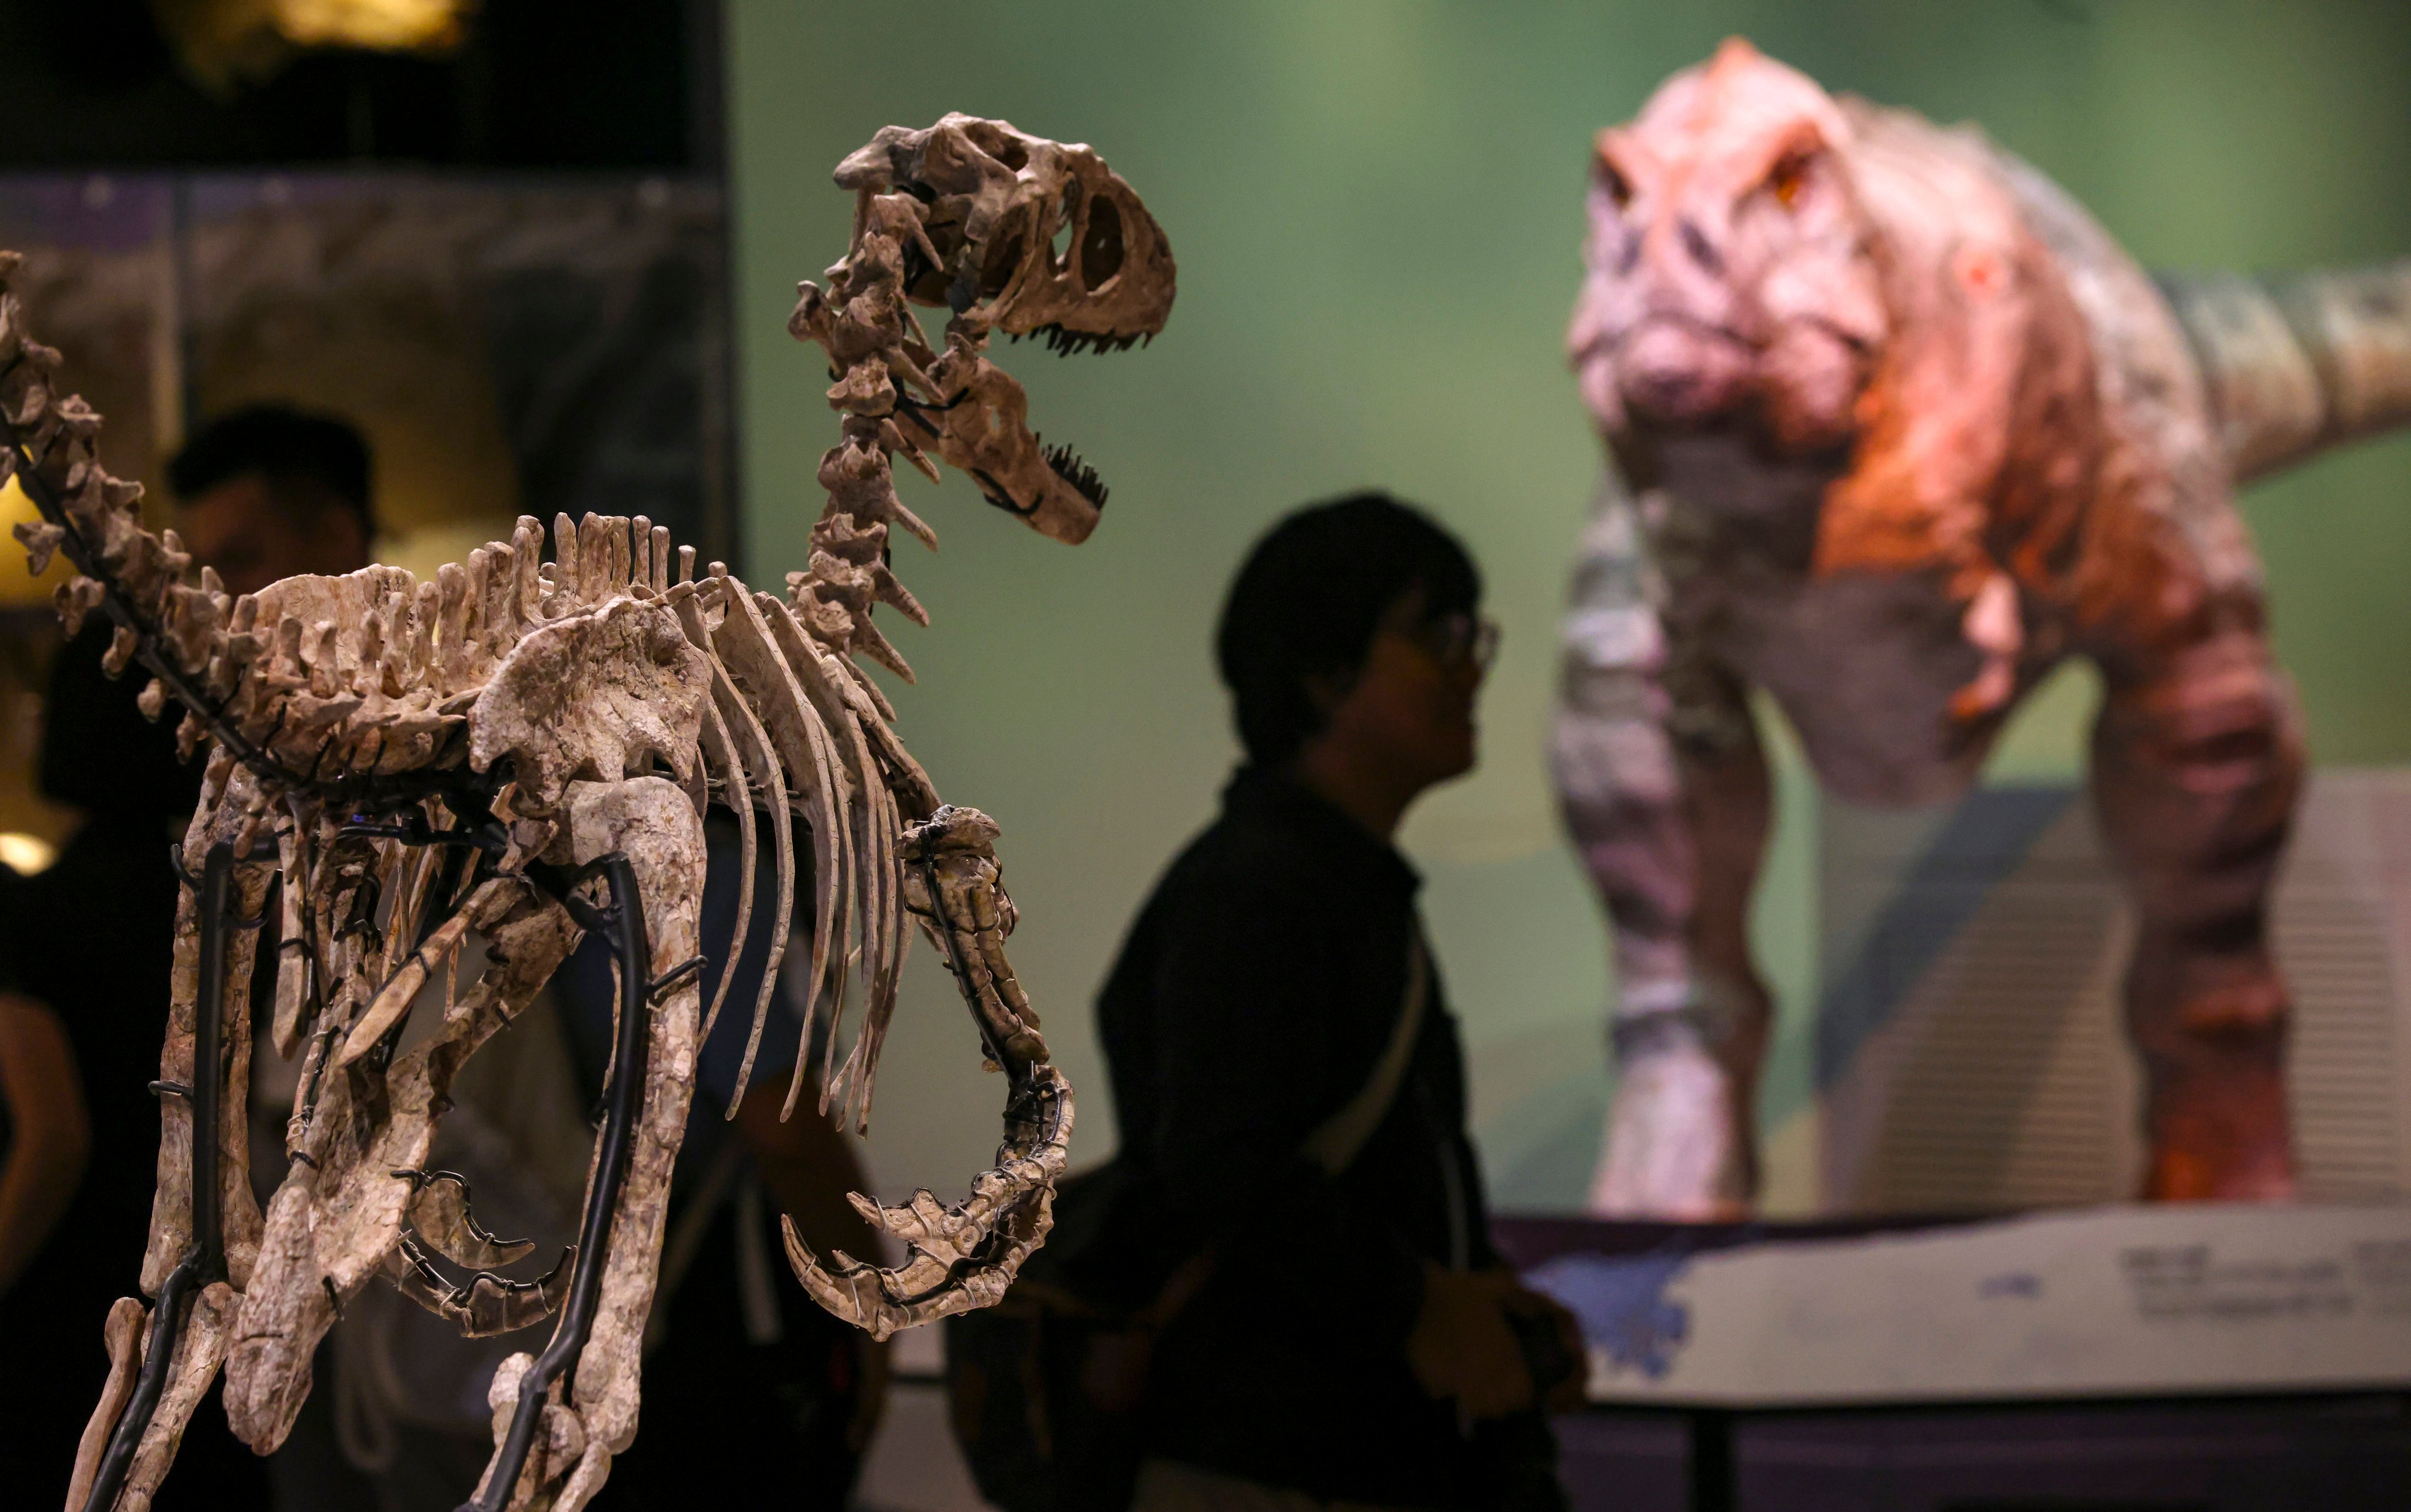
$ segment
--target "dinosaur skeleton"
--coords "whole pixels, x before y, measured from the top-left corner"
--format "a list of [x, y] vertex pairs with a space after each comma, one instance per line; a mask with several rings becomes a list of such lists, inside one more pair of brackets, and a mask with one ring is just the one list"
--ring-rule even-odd
[[[31, 340], [0, 265], [0, 475], [16, 475], [44, 517], [18, 530], [37, 573], [60, 550], [80, 572], [58, 595], [70, 633], [95, 611], [116, 622], [108, 668], [144, 667], [146, 713], [183, 705], [182, 745], [209, 749], [203, 797], [174, 859], [183, 880], [161, 1081], [163, 1131], [153, 1223], [139, 1286], [106, 1320], [110, 1374], [78, 1455], [68, 1510], [147, 1507], [194, 1407], [222, 1366], [230, 1424], [258, 1452], [281, 1444], [310, 1388], [312, 1354], [348, 1300], [378, 1274], [473, 1337], [559, 1318], [543, 1352], [510, 1356], [491, 1383], [497, 1450], [469, 1506], [577, 1508], [592, 1495], [636, 1429], [638, 1357], [698, 1045], [724, 1005], [700, 1001], [704, 807], [732, 807], [742, 845], [735, 949], [747, 940], [761, 809], [776, 853], [776, 918], [793, 917], [792, 813], [811, 833], [811, 929], [804, 1041], [826, 1009], [832, 1045], [853, 985], [863, 1009], [848, 1054], [825, 1057], [817, 1104], [863, 1128], [912, 923], [940, 947], [1009, 1091], [1000, 1156], [961, 1204], [853, 1202], [912, 1254], [898, 1270], [811, 1250], [788, 1224], [785, 1247], [802, 1285], [829, 1310], [877, 1336], [995, 1301], [1047, 1231], [1074, 1106], [1001, 947], [1014, 924], [985, 815], [946, 806], [892, 731], [893, 710], [855, 657], [912, 675], [870, 618], [877, 603], [928, 619], [887, 566], [889, 527], [935, 542], [893, 493], [890, 458], [968, 471], [989, 500], [1061, 541], [1086, 537], [1105, 498], [1092, 470], [1027, 429], [1024, 391], [984, 355], [989, 334], [1044, 335], [1058, 348], [1123, 348], [1160, 330], [1174, 295], [1174, 261], [1153, 217], [1094, 153], [956, 114], [923, 131], [887, 128], [836, 173], [857, 198], [852, 246], [823, 289], [806, 282], [790, 329], [827, 350], [842, 435], [818, 470], [830, 500], [785, 598], [755, 590], [641, 518], [556, 518], [549, 561], [534, 518], [422, 584], [397, 568], [289, 579], [235, 600], [95, 461], [95, 414], [52, 384], [60, 355]], [[525, 1006], [588, 930], [610, 941], [618, 996], [613, 1061], [577, 1243], [536, 1280], [497, 1274], [531, 1250], [486, 1232], [460, 1178], [426, 1163], [458, 1068]], [[286, 1178], [262, 1213], [245, 1169], [252, 967], [270, 899], [277, 900], [275, 1048], [302, 1057]], [[748, 1082], [785, 943], [782, 926], [767, 949], [738, 1085]], [[429, 983], [443, 985], [441, 1018], [413, 1044], [402, 1034]], [[949, 307], [942, 348], [929, 344], [907, 301]], [[487, 964], [464, 985], [459, 965], [474, 933]], [[812, 1055], [804, 1052], [785, 1095], [792, 1114]]]

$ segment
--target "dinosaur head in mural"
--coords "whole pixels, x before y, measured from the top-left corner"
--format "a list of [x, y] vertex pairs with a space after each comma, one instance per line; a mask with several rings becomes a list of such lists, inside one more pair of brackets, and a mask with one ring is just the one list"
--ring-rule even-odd
[[[1070, 445], [1046, 446], [1029, 424], [1022, 385], [986, 359], [987, 336], [1041, 337], [1059, 353], [1121, 351], [1161, 331], [1174, 299], [1176, 267], [1162, 230], [1132, 190], [1091, 149], [1029, 136], [1003, 123], [952, 113], [927, 129], [886, 127], [838, 167], [836, 182], [857, 193], [856, 234], [846, 259], [830, 269], [828, 290], [806, 284], [790, 329], [827, 347], [840, 381], [833, 401], [860, 414], [894, 391], [893, 414], [910, 456], [923, 446], [975, 480], [988, 501], [1058, 540], [1077, 544], [1095, 527], [1107, 489]], [[942, 350], [928, 343], [908, 303], [950, 310]]]
[[1601, 131], [1595, 144], [1584, 282], [1567, 340], [1587, 407], [1611, 443], [1636, 431], [1751, 426], [1784, 452], [1820, 450], [1845, 441], [1887, 329], [1886, 307], [1857, 189], [1846, 165], [1851, 129], [1843, 109], [1817, 83], [1732, 38], [1706, 64], [1673, 75], [1629, 124]]

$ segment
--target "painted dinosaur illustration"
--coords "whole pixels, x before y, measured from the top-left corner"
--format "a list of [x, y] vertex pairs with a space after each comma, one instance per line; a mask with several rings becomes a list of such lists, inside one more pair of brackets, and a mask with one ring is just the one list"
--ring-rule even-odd
[[1745, 1211], [1757, 1185], [1750, 1112], [1771, 1003], [1746, 950], [1746, 905], [1770, 823], [1768, 771], [1748, 696], [1762, 689], [1785, 713], [1826, 789], [1862, 805], [1928, 805], [1964, 793], [2019, 700], [2068, 657], [2089, 658], [2106, 689], [2091, 748], [2094, 809], [2138, 913], [2126, 1016], [2145, 1073], [2151, 1198], [2282, 1198], [2294, 1186], [2282, 1066], [2289, 1004], [2268, 942], [2267, 896], [2298, 793], [2303, 754], [2290, 686], [2270, 655], [2258, 561], [2230, 499], [2234, 486], [2411, 417], [2411, 265], [2283, 279], [2148, 279], [2064, 192], [1975, 133], [1826, 92], [1738, 40], [1665, 83], [1633, 121], [1598, 138], [1584, 279], [1568, 338], [1582, 393], [1627, 488], [1607, 487], [1582, 539], [1552, 760], [1568, 825], [1612, 917], [1619, 999], [1611, 1026], [1620, 1078], [1590, 1202], [1600, 1212], [1704, 1217]]
[[[162, 1095], [160, 1172], [139, 1298], [121, 1299], [105, 1325], [111, 1368], [66, 1499], [70, 1512], [149, 1506], [193, 1409], [222, 1366], [233, 1430], [261, 1453], [283, 1442], [310, 1388], [312, 1354], [350, 1297], [380, 1276], [474, 1337], [559, 1318], [545, 1348], [510, 1356], [490, 1387], [497, 1448], [471, 1505], [482, 1510], [583, 1505], [636, 1432], [639, 1354], [698, 1047], [724, 1004], [701, 1002], [698, 933], [707, 804], [733, 808], [743, 846], [736, 941], [745, 941], [761, 831], [777, 853], [773, 931], [738, 1083], [749, 1081], [798, 886], [790, 815], [810, 831], [808, 1020], [828, 1014], [818, 1108], [868, 1127], [873, 1073], [913, 926], [936, 942], [1008, 1091], [1001, 1148], [962, 1202], [854, 1203], [911, 1254], [893, 1271], [784, 1238], [798, 1279], [825, 1307], [877, 1335], [994, 1301], [1046, 1232], [1074, 1106], [1001, 948], [1016, 919], [1000, 885], [993, 821], [945, 804], [893, 732], [894, 710], [855, 658], [912, 675], [870, 618], [877, 603], [928, 622], [887, 563], [891, 526], [935, 545], [892, 490], [891, 458], [968, 472], [988, 500], [1054, 538], [1077, 543], [1095, 526], [1106, 491], [1069, 448], [1041, 449], [1019, 385], [987, 359], [988, 337], [1043, 335], [1059, 348], [1121, 349], [1162, 329], [1176, 269], [1161, 227], [1095, 153], [957, 114], [926, 130], [884, 129], [835, 174], [857, 198], [852, 245], [823, 288], [805, 283], [790, 329], [826, 350], [842, 438], [818, 469], [829, 501], [784, 598], [753, 589], [641, 518], [556, 519], [549, 560], [535, 519], [421, 584], [397, 568], [286, 580], [232, 600], [95, 459], [97, 415], [54, 385], [60, 355], [31, 339], [19, 300], [0, 290], [0, 461], [41, 507], [43, 524], [20, 530], [37, 570], [63, 550], [80, 573], [59, 594], [69, 631], [95, 612], [116, 622], [110, 669], [144, 668], [146, 711], [182, 705], [184, 748], [208, 749], [204, 795], [174, 859], [183, 876]], [[539, 1278], [499, 1275], [530, 1250], [485, 1231], [459, 1176], [425, 1166], [459, 1067], [519, 1011], [590, 929], [612, 945], [618, 995], [617, 1040], [577, 1243]], [[259, 949], [277, 952], [272, 1040], [303, 1062], [285, 1180], [262, 1213], [246, 1170], [252, 968]], [[948, 309], [942, 343], [928, 341], [909, 302]], [[442, 1010], [414, 1040], [402, 1034], [431, 982]], [[837, 1041], [851, 988], [861, 1008], [849, 1049]], [[807, 1048], [785, 1092], [792, 1115], [806, 1078]], [[485, 964], [460, 968], [474, 935]]]

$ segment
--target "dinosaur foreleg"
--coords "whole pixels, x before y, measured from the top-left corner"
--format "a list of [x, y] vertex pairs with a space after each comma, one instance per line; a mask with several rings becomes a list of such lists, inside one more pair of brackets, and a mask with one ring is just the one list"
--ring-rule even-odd
[[683, 790], [665, 778], [640, 778], [619, 783], [572, 783], [566, 792], [568, 862], [606, 880], [609, 898], [599, 909], [586, 904], [579, 922], [606, 930], [614, 946], [619, 1013], [605, 1125], [592, 1171], [575, 1274], [553, 1338], [539, 1357], [514, 1356], [498, 1370], [490, 1396], [496, 1412], [497, 1451], [470, 1505], [483, 1512], [541, 1507], [575, 1512], [603, 1485], [612, 1456], [632, 1443], [637, 1424], [640, 1344], [653, 1296], [671, 1173], [684, 1130], [692, 1087], [700, 998], [695, 961], [706, 859], [701, 823]]
[[[904, 1241], [911, 1253], [906, 1265], [889, 1270], [834, 1250], [826, 1263], [805, 1243], [791, 1218], [782, 1221], [787, 1256], [801, 1284], [827, 1311], [884, 1340], [897, 1330], [994, 1303], [1051, 1229], [1054, 1183], [1061, 1175], [1074, 1112], [1071, 1088], [1054, 1066], [1032, 1009], [1002, 951], [1017, 917], [1001, 887], [994, 821], [975, 809], [947, 806], [903, 832], [899, 847], [905, 905], [943, 952], [989, 1058], [1009, 1083], [1004, 1134], [994, 1166], [975, 1177], [966, 1200], [947, 1206], [924, 1188], [903, 1206], [884, 1206], [856, 1193], [848, 1198], [866, 1222]], [[855, 1063], [864, 1103], [882, 1023], [867, 1021], [860, 1033], [872, 1039]]]
[[1628, 513], [1613, 504], [1592, 521], [1566, 634], [1564, 677], [1552, 758], [1567, 824], [1611, 915], [1618, 996], [1610, 1029], [1619, 1080], [1589, 1203], [1595, 1213], [1700, 1219], [1744, 1213], [1757, 1184], [1751, 1107], [1771, 1001], [1748, 957], [1747, 901], [1765, 842], [1771, 807], [1767, 769], [1741, 687], [1696, 655], [1670, 652], [1661, 616], [1648, 603]]
[[2289, 1006], [2267, 938], [2267, 901], [2300, 787], [2302, 755], [2293, 695], [2258, 635], [2240, 628], [2214, 634], [2165, 660], [2149, 677], [2112, 678], [2094, 735], [2093, 787], [2099, 821], [2135, 901], [2139, 930], [2126, 983], [2127, 1021], [2146, 1069], [2149, 1160], [2144, 1195], [2156, 1199], [2272, 1199], [2291, 1195], [2294, 1180], [2282, 1069]]

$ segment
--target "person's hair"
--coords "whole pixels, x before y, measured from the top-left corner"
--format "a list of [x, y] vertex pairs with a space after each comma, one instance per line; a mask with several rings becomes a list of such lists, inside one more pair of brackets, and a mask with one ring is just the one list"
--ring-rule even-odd
[[1215, 639], [1218, 666], [1233, 695], [1238, 734], [1250, 761], [1262, 766], [1286, 763], [1323, 727], [1327, 716], [1308, 687], [1309, 678], [1328, 678], [1344, 688], [1360, 673], [1383, 614], [1410, 592], [1421, 589], [1427, 617], [1474, 611], [1482, 592], [1478, 570], [1458, 540], [1422, 512], [1381, 491], [1364, 491], [1305, 506], [1281, 518], [1252, 548], [1231, 586]]
[[178, 498], [188, 502], [224, 483], [248, 475], [262, 476], [287, 509], [302, 502], [288, 486], [296, 483], [314, 484], [352, 510], [365, 529], [373, 528], [370, 449], [358, 429], [344, 420], [279, 403], [256, 403], [229, 412], [203, 425], [168, 463], [168, 478]]

